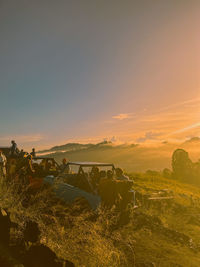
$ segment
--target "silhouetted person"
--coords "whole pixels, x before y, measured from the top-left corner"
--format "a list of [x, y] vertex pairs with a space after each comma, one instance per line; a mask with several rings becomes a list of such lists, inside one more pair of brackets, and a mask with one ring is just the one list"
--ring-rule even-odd
[[32, 148], [32, 152], [29, 154], [33, 157], [37, 157], [36, 156], [35, 148]]
[[132, 185], [133, 185], [133, 181], [123, 179], [125, 180], [116, 180], [116, 186], [115, 184], [116, 193], [118, 196], [118, 203], [117, 203], [120, 210], [122, 211], [126, 209], [129, 203], [131, 203], [133, 200], [133, 191], [131, 191]]
[[11, 156], [17, 156], [17, 155], [19, 152], [19, 150], [18, 150], [16, 142], [13, 140], [11, 142], [11, 149], [10, 150]]
[[94, 166], [93, 166], [91, 171], [90, 174], [91, 183], [94, 189], [96, 189], [100, 181], [100, 172], [98, 167]]
[[34, 243], [37, 242], [40, 235], [40, 231], [36, 222], [30, 221], [29, 220], [26, 224], [24, 232], [24, 239], [26, 242], [30, 242]]
[[[31, 242], [33, 243], [26, 253], [25, 252], [24, 260], [23, 265], [24, 263], [24, 267], [62, 267], [63, 265], [63, 261], [58, 262], [60, 261], [59, 260], [54, 252], [50, 250], [47, 246], [44, 245], [39, 243], [40, 230], [39, 229], [37, 223], [31, 221], [26, 224], [25, 232], [24, 230], [24, 235], [25, 241]], [[68, 261], [64, 261], [66, 267], [74, 267], [74, 264]]]

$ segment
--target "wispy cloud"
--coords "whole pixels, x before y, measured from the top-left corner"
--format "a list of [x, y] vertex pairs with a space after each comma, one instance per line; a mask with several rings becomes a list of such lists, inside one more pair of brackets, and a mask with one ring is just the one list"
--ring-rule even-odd
[[159, 137], [164, 133], [156, 133], [149, 131], [151, 132], [146, 132], [144, 136], [140, 138], [139, 137], [136, 141], [140, 143], [142, 143], [148, 140], [156, 140], [158, 136]]
[[195, 98], [188, 100], [183, 101], [172, 105], [166, 106], [161, 109], [161, 111], [169, 110], [175, 108], [183, 106], [190, 104], [194, 104], [194, 105], [199, 103], [200, 102], [200, 98], [198, 97], [196, 98]]
[[16, 135], [0, 136], [0, 141], [5, 142], [10, 142], [11, 140], [15, 140], [16, 142], [25, 143], [37, 142], [42, 140], [44, 138], [43, 135], [39, 134], [33, 134], [31, 135]]
[[186, 127], [181, 129], [174, 132], [174, 134], [179, 133], [185, 132], [195, 128], [200, 127], [200, 122], [196, 123], [195, 123]]
[[131, 113], [121, 113], [119, 114], [111, 117], [114, 119], [119, 120], [121, 120], [128, 119], [133, 117], [133, 114]]
[[134, 113], [121, 113], [112, 117], [112, 124], [110, 128], [107, 127], [104, 132], [106, 131], [107, 135], [111, 135], [116, 134], [118, 139], [128, 141], [132, 140], [135, 142], [148, 143], [157, 142], [161, 142], [164, 140], [169, 140], [174, 139], [181, 140], [185, 140], [187, 135], [190, 134], [193, 136], [199, 136], [200, 122], [199, 123], [200, 109], [200, 98], [198, 97], [191, 99], [187, 100], [170, 105], [157, 110], [150, 111], [147, 113], [142, 112]]

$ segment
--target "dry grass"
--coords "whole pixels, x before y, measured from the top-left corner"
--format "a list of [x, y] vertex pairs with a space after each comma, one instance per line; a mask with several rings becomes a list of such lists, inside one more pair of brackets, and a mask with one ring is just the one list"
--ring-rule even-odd
[[[72, 205], [68, 206], [59, 201], [55, 201], [50, 188], [45, 188], [36, 194], [30, 195], [27, 187], [21, 188], [17, 185], [12, 183], [8, 186], [4, 183], [0, 183], [0, 206], [8, 210], [12, 216], [12, 220], [19, 225], [19, 229], [16, 233], [16, 238], [20, 238], [26, 221], [32, 220], [38, 223], [41, 233], [41, 242], [48, 246], [61, 258], [67, 259], [73, 262], [77, 266], [121, 267], [144, 266], [151, 266], [151, 262], [158, 266], [192, 266], [196, 267], [200, 266], [199, 253], [200, 224], [196, 225], [188, 223], [192, 217], [191, 213], [199, 213], [200, 207], [200, 189], [196, 187], [171, 180], [166, 179], [159, 176], [153, 177], [141, 174], [133, 175], [134, 188], [142, 194], [150, 193], [165, 188], [172, 190], [175, 197], [172, 204], [169, 208], [166, 207], [160, 210], [153, 206], [148, 209], [141, 206], [135, 212], [131, 210], [131, 219], [128, 224], [120, 227], [120, 213], [114, 209], [109, 211], [100, 209], [95, 213], [89, 210], [86, 204], [78, 201]], [[172, 237], [168, 237], [165, 233], [155, 227], [154, 220], [150, 221], [150, 225], [145, 225], [139, 229], [135, 229], [140, 214], [144, 214], [148, 218], [155, 217], [159, 219], [164, 227], [183, 233], [193, 239], [196, 249], [192, 249], [186, 244], [177, 243]], [[193, 197], [191, 200], [191, 193]]]
[[[41, 233], [41, 242], [45, 244], [49, 247], [61, 258], [69, 260], [73, 262], [77, 266], [130, 266], [130, 262], [128, 262], [126, 255], [121, 247], [124, 242], [120, 234], [114, 235], [110, 235], [111, 223], [115, 222], [115, 216], [108, 212], [99, 211], [98, 215], [88, 209], [87, 205], [85, 205], [80, 201], [75, 202], [71, 207], [65, 205], [61, 201], [55, 200], [53, 194], [49, 188], [44, 188], [35, 194], [30, 195], [28, 187], [22, 187], [13, 183], [7, 184], [1, 181], [0, 188], [0, 206], [9, 211], [11, 215], [11, 219], [19, 225], [19, 229], [23, 231], [26, 221], [34, 221], [38, 223]], [[17, 231], [18, 236], [15, 238], [20, 238], [21, 232]], [[113, 216], [113, 221], [107, 219]]]

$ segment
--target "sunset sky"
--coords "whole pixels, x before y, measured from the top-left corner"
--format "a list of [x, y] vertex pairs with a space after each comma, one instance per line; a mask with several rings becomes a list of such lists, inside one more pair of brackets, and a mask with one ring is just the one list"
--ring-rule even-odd
[[200, 0], [194, 0], [87, 0], [47, 0], [0, 0], [0, 7], [0, 123], [0, 145], [8, 145], [11, 139], [15, 139], [17, 143], [27, 149], [34, 146], [38, 149], [70, 142], [97, 142], [107, 138], [117, 142], [155, 143], [165, 141], [178, 142], [194, 136], [200, 136]]

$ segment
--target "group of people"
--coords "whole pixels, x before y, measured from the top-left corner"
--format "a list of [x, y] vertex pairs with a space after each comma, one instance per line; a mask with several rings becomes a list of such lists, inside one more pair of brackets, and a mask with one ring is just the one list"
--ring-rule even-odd
[[21, 157], [26, 155], [31, 155], [32, 157], [36, 157], [36, 155], [35, 148], [32, 148], [32, 152], [29, 154], [29, 153], [24, 151], [23, 149], [19, 150], [17, 145], [15, 141], [13, 140], [12, 139], [11, 144], [9, 156], [12, 157], [18, 157], [22, 156]]
[[[115, 176], [113, 170], [103, 171], [100, 171], [100, 173], [97, 167], [93, 167], [95, 168], [95, 170], [92, 174], [93, 187], [97, 189], [96, 190], [101, 197], [102, 201], [102, 205], [107, 208], [111, 208], [113, 205], [117, 206], [121, 210], [125, 209], [128, 205], [133, 199], [133, 195], [131, 191], [130, 191], [133, 183], [134, 182], [128, 178], [123, 172], [124, 171], [120, 168], [116, 168], [115, 171]], [[98, 177], [98, 172], [99, 172], [99, 176]], [[99, 179], [96, 178], [99, 177]]]
[[[65, 179], [65, 182], [72, 185], [77, 187], [89, 193], [96, 194], [100, 196], [102, 201], [102, 205], [110, 209], [113, 205], [117, 205], [121, 209], [125, 209], [129, 203], [133, 200], [133, 192], [131, 192], [131, 188], [134, 181], [131, 180], [124, 174], [122, 169], [120, 168], [106, 170], [102, 170], [97, 166], [93, 166], [90, 171], [85, 171], [83, 167], [80, 166], [78, 174], [73, 173], [71, 170], [67, 169], [68, 174]], [[64, 160], [62, 166], [66, 171], [66, 165]]]
[[60, 169], [59, 167], [53, 159], [44, 158], [41, 160], [40, 158], [39, 162], [35, 161], [32, 165], [36, 175], [38, 177], [44, 176], [49, 174], [54, 175], [56, 176], [58, 173]]
[[[70, 183], [70, 175], [66, 177], [68, 177], [66, 182], [79, 188], [85, 191], [96, 194], [100, 195], [105, 206], [111, 206], [118, 201], [126, 206], [131, 197], [128, 192], [129, 192], [132, 186], [132, 181], [124, 174], [122, 169], [118, 168], [111, 170], [106, 171], [104, 170], [100, 170], [98, 166], [93, 166], [90, 172], [84, 172], [81, 166], [79, 170], [79, 175], [75, 177], [73, 176]], [[67, 159], [63, 158], [61, 166], [57, 166], [55, 160], [44, 158], [39, 164], [36, 160], [33, 164], [32, 158], [36, 157], [36, 153], [33, 147], [31, 154], [18, 149], [16, 142], [12, 140], [7, 158], [4, 153], [0, 149], [0, 177], [5, 177], [6, 175], [9, 179], [13, 180], [16, 176], [22, 181], [26, 180], [26, 184], [31, 182], [27, 180], [27, 177], [33, 178], [36, 177], [38, 178], [50, 174], [57, 176], [59, 172], [67, 174], [71, 174], [72, 173], [67, 163]]]
[[105, 179], [119, 181], [128, 181], [129, 179], [129, 177], [125, 176], [122, 169], [120, 168], [116, 168], [115, 171], [115, 178], [114, 176], [114, 172], [113, 170], [109, 170], [106, 172], [105, 170], [101, 170], [101, 172], [98, 167], [94, 166], [89, 174], [89, 178], [94, 189], [95, 190], [97, 190], [99, 186], [101, 181]]
[[22, 168], [22, 167], [27, 170], [25, 171], [28, 173], [33, 173], [34, 171], [32, 165], [32, 158], [37, 156], [36, 155], [35, 148], [33, 148], [31, 153], [25, 152], [23, 149], [19, 150], [15, 141], [13, 139], [11, 142], [11, 146], [6, 152], [8, 153], [3, 152], [2, 148], [1, 150], [0, 148], [0, 177], [5, 177], [7, 174], [9, 177], [13, 177], [14, 174], [15, 176], [16, 171]]

